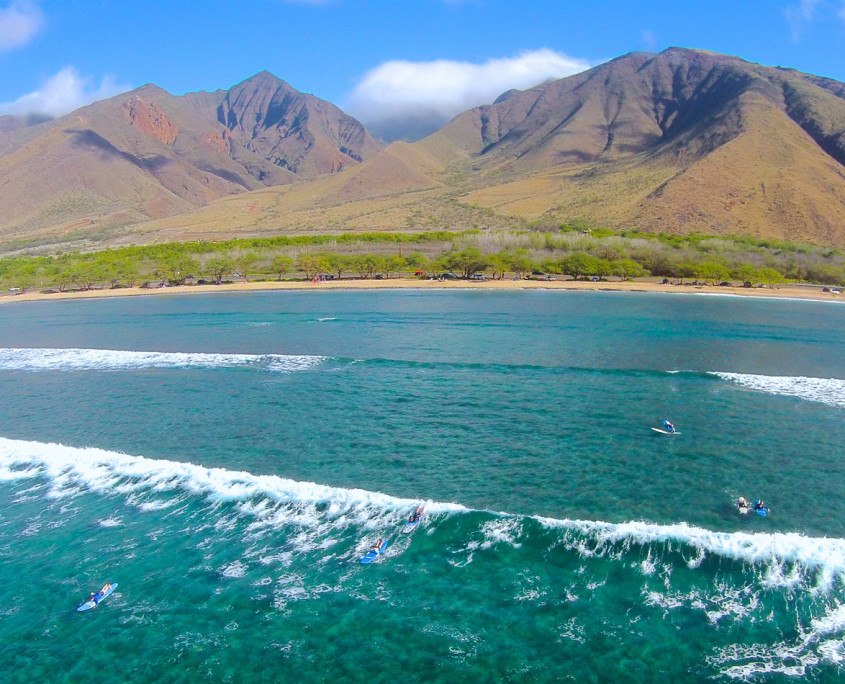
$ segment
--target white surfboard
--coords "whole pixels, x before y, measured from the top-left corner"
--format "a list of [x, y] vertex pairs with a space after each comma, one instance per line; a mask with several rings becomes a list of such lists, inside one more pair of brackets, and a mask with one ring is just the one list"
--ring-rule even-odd
[[658, 428], [654, 427], [651, 427], [651, 430], [661, 434], [672, 435], [677, 435], [681, 434], [679, 431], [671, 432]]
[[95, 608], [101, 602], [113, 592], [118, 587], [118, 583], [113, 583], [106, 591], [101, 594], [98, 593], [96, 600], [90, 600], [85, 602], [77, 608], [77, 612], [81, 612]]

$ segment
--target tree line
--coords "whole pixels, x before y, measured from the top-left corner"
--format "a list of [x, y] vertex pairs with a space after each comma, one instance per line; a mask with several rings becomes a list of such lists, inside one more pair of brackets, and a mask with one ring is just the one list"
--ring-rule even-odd
[[522, 230], [409, 233], [375, 233], [234, 239], [218, 242], [189, 242], [127, 247], [88, 253], [72, 253], [55, 256], [21, 256], [0, 258], [0, 284], [3, 288], [28, 289], [84, 290], [102, 286], [129, 287], [148, 283], [177, 285], [202, 280], [213, 284], [236, 280], [331, 277], [390, 278], [400, 275], [432, 276], [445, 274], [466, 279], [483, 273], [492, 278], [519, 277], [534, 274], [554, 274], [578, 279], [592, 277], [626, 280], [651, 276], [714, 283], [729, 281], [770, 285], [788, 281], [845, 285], [845, 256], [840, 250], [772, 241], [699, 235], [674, 236], [586, 229], [564, 225], [553, 231]]

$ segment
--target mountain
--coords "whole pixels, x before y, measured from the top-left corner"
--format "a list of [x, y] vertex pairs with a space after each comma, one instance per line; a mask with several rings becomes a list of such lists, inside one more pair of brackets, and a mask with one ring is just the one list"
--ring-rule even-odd
[[[739, 58], [698, 50], [671, 48], [658, 54], [631, 53], [573, 76], [501, 95], [494, 103], [465, 111], [429, 137], [414, 143], [396, 142], [373, 154], [362, 152], [338, 173], [313, 176], [315, 167], [295, 160], [303, 145], [286, 140], [295, 126], [289, 116], [280, 128], [269, 101], [288, 102], [285, 88], [280, 83], [273, 97], [249, 95], [269, 75], [261, 74], [228, 92], [185, 95], [180, 106], [214, 114], [203, 120], [210, 126], [224, 125], [226, 139], [239, 156], [226, 156], [230, 165], [247, 156], [254, 167], [251, 182], [268, 186], [240, 194], [224, 193], [188, 213], [162, 212], [158, 218], [125, 226], [99, 239], [115, 244], [172, 239], [212, 239], [236, 236], [351, 230], [405, 230], [491, 228], [583, 222], [588, 224], [682, 234], [692, 232], [784, 239], [845, 248], [845, 83], [788, 69], [755, 65]], [[328, 157], [329, 171], [353, 137], [341, 123], [335, 123], [326, 135], [337, 142]], [[24, 136], [30, 148], [38, 144], [31, 130], [54, 125], [42, 124], [0, 135], [0, 174], [10, 156], [3, 140], [8, 135]], [[275, 175], [257, 181], [260, 164], [269, 164]], [[267, 123], [259, 134], [250, 123], [256, 115]], [[282, 148], [288, 156], [284, 166], [273, 163]]]
[[381, 147], [359, 123], [330, 103], [298, 91], [265, 71], [227, 90], [173, 96], [153, 84], [85, 107], [58, 119], [32, 123], [17, 117], [0, 117], [0, 217], [0, 239], [10, 242], [52, 242], [57, 233], [71, 235], [80, 242], [100, 243], [125, 232], [127, 226], [162, 217], [189, 212], [219, 198], [267, 186], [297, 183], [321, 174], [338, 172], [375, 154]]
[[429, 228], [489, 228], [581, 222], [595, 225], [677, 233], [697, 232], [782, 239], [845, 247], [845, 84], [787, 69], [760, 66], [738, 58], [699, 50], [672, 48], [658, 54], [630, 53], [582, 73], [522, 91], [507, 91], [492, 104], [465, 111], [433, 135], [413, 144], [395, 143], [358, 166], [332, 178], [318, 178], [293, 188], [264, 190], [218, 201], [198, 213], [145, 224], [137, 239], [148, 240], [163, 232], [213, 238], [236, 234], [265, 234], [283, 229], [297, 232], [334, 230], [423, 230]]

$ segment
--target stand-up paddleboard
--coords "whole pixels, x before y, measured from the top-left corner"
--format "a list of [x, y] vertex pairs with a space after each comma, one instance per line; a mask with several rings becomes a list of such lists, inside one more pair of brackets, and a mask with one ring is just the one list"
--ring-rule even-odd
[[409, 534], [415, 530], [420, 524], [424, 515], [424, 506], [420, 505], [408, 521], [404, 526], [401, 531], [404, 534]]
[[374, 562], [384, 551], [388, 545], [390, 539], [385, 539], [381, 544], [378, 549], [370, 549], [360, 560], [360, 564], [370, 564]]
[[76, 609], [79, 612], [86, 611], [97, 607], [97, 605], [110, 595], [117, 587], [119, 583], [112, 583], [104, 593], [97, 592], [94, 599], [85, 602]]
[[654, 427], [651, 427], [651, 430], [661, 434], [672, 435], [677, 435], [681, 434], [679, 431], [671, 432], [658, 428]]

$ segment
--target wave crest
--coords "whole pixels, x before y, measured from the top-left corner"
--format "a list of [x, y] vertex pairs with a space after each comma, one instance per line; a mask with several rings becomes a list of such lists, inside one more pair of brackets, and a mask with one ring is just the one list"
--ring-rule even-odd
[[97, 370], [113, 371], [118, 370], [134, 370], [146, 368], [214, 368], [251, 366], [273, 371], [290, 372], [309, 369], [318, 365], [325, 360], [323, 356], [266, 354], [267, 355], [143, 351], [67, 348], [0, 348], [0, 370], [51, 371]]

